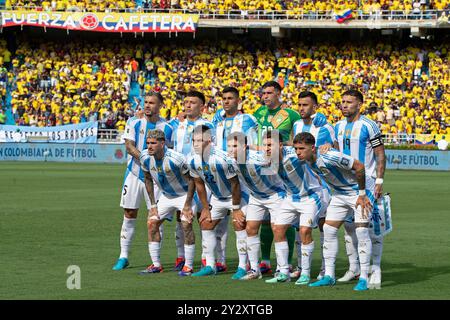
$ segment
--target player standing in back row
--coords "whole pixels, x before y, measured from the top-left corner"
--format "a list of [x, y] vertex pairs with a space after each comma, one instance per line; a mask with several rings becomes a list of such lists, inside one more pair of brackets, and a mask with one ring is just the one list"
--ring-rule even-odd
[[[286, 145], [292, 145], [292, 131], [294, 123], [302, 118], [298, 112], [288, 108], [283, 108], [283, 103], [281, 99], [281, 94], [282, 88], [276, 81], [269, 81], [262, 86], [262, 98], [264, 105], [257, 109], [253, 115], [258, 120], [258, 145], [262, 145], [262, 138], [265, 132], [271, 130], [275, 129], [279, 132], [281, 141]], [[266, 273], [271, 272], [270, 259], [270, 255], [273, 238], [273, 233], [269, 222], [265, 221], [261, 227], [261, 248], [262, 260], [260, 266], [261, 273]], [[291, 262], [295, 243], [295, 229], [292, 227], [287, 230], [286, 235], [289, 246], [289, 262]], [[326, 124], [326, 117], [320, 113], [312, 117], [314, 125], [319, 127]]]
[[144, 117], [133, 120], [128, 123], [124, 136], [126, 148], [128, 154], [127, 165], [122, 191], [120, 205], [124, 210], [124, 218], [121, 231], [120, 240], [120, 244], [121, 250], [119, 258], [113, 268], [113, 270], [121, 270], [129, 266], [128, 255], [132, 240], [134, 236], [137, 214], [142, 199], [145, 199], [148, 211], [151, 207], [150, 200], [146, 191], [144, 180], [144, 173], [140, 165], [149, 158], [146, 138], [149, 130], [158, 129], [165, 133], [166, 140], [171, 141], [172, 133], [172, 127], [160, 117], [159, 113], [163, 103], [163, 98], [160, 93], [151, 92], [146, 95], [144, 101]]

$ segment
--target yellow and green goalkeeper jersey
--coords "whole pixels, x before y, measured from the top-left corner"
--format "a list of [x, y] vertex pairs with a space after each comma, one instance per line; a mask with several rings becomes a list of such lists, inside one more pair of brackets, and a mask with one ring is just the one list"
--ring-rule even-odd
[[284, 110], [280, 107], [274, 109], [270, 109], [266, 106], [262, 106], [254, 112], [254, 116], [257, 120], [259, 125], [258, 128], [258, 145], [261, 145], [262, 143], [261, 139], [263, 134], [266, 130], [278, 130], [280, 133], [281, 139], [284, 143], [290, 140], [293, 127], [294, 123], [301, 118], [299, 113], [291, 109], [285, 108]]

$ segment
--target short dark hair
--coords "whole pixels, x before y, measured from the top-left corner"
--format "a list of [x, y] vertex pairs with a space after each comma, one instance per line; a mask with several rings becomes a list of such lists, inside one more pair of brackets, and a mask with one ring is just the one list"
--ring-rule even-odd
[[186, 97], [195, 97], [199, 98], [202, 102], [204, 105], [206, 101], [204, 94], [198, 91], [192, 90], [187, 93]]
[[248, 145], [248, 140], [246, 135], [242, 132], [234, 132], [227, 137], [227, 142], [233, 140], [244, 141], [244, 144], [247, 145]]
[[315, 145], [315, 141], [316, 142], [314, 137], [311, 133], [307, 132], [301, 132], [295, 136], [293, 140], [293, 144], [303, 143], [307, 145]]
[[317, 106], [318, 102], [316, 94], [310, 91], [302, 91], [304, 92], [300, 92], [298, 96], [299, 100], [301, 98], [305, 98], [310, 97], [313, 102], [315, 106], [316, 104]]
[[265, 83], [262, 87], [262, 89], [265, 89], [269, 87], [273, 87], [280, 92], [282, 91], [282, 89], [279, 83], [275, 81], [269, 81]]
[[226, 87], [222, 90], [222, 94], [228, 93], [232, 93], [237, 97], [239, 98], [239, 91], [234, 87]]
[[145, 95], [149, 97], [153, 96], [157, 97], [157, 98], [161, 104], [164, 102], [164, 99], [160, 92], [152, 91], [149, 92]]
[[362, 93], [360, 91], [353, 89], [351, 89], [346, 91], [341, 95], [344, 96], [351, 96], [356, 97], [362, 104], [364, 101], [364, 99]]

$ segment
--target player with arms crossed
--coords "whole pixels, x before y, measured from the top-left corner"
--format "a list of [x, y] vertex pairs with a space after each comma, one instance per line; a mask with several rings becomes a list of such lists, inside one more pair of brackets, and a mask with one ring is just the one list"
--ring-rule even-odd
[[113, 268], [113, 270], [121, 270], [125, 268], [129, 265], [128, 256], [132, 240], [134, 236], [137, 214], [142, 198], [144, 198], [149, 211], [150, 209], [150, 200], [146, 191], [144, 180], [144, 173], [140, 165], [149, 157], [146, 142], [147, 131], [154, 129], [159, 129], [164, 132], [166, 139], [171, 142], [172, 134], [172, 127], [160, 117], [159, 113], [163, 103], [163, 98], [160, 93], [151, 92], [146, 94], [144, 101], [144, 117], [135, 119], [127, 124], [124, 135], [126, 149], [128, 154], [127, 165], [122, 191], [120, 205], [124, 210], [124, 218], [121, 231], [120, 240], [120, 244], [121, 250], [119, 258]]
[[[188, 167], [184, 156], [176, 151], [167, 148], [165, 144], [165, 134], [160, 130], [152, 130], [148, 132], [147, 141], [148, 151], [150, 158], [146, 159], [142, 165], [145, 175], [145, 184], [151, 203], [151, 209], [148, 218], [148, 226], [150, 249], [152, 264], [145, 269], [141, 274], [149, 274], [162, 272], [163, 268], [160, 261], [160, 244], [161, 240], [159, 230], [161, 224], [166, 220], [172, 220], [173, 213], [178, 209], [181, 213], [181, 221], [185, 237], [184, 238], [185, 242], [184, 247], [186, 258], [184, 267], [179, 273], [180, 276], [190, 276], [193, 272], [193, 267], [195, 248], [195, 239], [192, 225], [194, 208], [191, 207], [195, 187], [193, 181], [190, 177]], [[155, 181], [161, 193], [158, 201], [156, 203], [153, 185]]]
[[358, 241], [358, 251], [360, 259], [360, 266], [361, 274], [358, 283], [353, 289], [357, 291], [368, 290], [367, 284], [372, 245], [369, 233], [369, 223], [373, 202], [367, 196], [365, 172], [364, 165], [356, 159], [339, 152], [331, 150], [324, 154], [319, 154], [316, 149], [314, 137], [309, 133], [304, 132], [297, 135], [294, 139], [294, 147], [299, 159], [308, 163], [314, 172], [321, 175], [332, 189], [332, 199], [327, 209], [326, 220], [324, 226], [324, 240], [323, 253], [325, 260], [325, 275], [322, 279], [310, 284], [309, 287], [330, 286], [335, 284], [335, 263], [338, 250], [338, 240], [337, 236], [338, 230], [348, 216], [354, 216]]

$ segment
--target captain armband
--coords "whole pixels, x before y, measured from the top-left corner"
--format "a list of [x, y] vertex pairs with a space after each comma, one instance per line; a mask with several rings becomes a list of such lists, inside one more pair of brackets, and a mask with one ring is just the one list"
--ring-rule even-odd
[[370, 141], [372, 148], [375, 148], [380, 146], [383, 145], [382, 136], [380, 135], [376, 137], [370, 140]]

